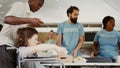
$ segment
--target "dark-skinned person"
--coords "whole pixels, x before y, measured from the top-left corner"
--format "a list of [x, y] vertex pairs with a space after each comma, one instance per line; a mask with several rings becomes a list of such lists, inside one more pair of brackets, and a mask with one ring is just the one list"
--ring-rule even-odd
[[36, 14], [41, 7], [43, 6], [44, 2], [44, 0], [28, 0], [28, 2], [15, 2], [12, 6], [11, 8], [5, 16], [4, 19], [4, 23], [2, 29], [0, 33], [0, 54], [1, 52], [0, 61], [0, 68], [16, 68], [16, 66], [15, 53], [13, 53], [17, 51], [12, 52], [8, 52], [6, 48], [7, 47], [13, 47], [14, 45], [14, 43], [16, 35], [16, 31], [18, 28], [25, 27], [29, 25], [35, 27], [35, 26], [39, 26], [44, 24], [42, 20], [40, 18], [36, 18], [39, 16], [34, 16], [39, 14]]
[[103, 29], [102, 30], [96, 33], [94, 40], [93, 49], [93, 53], [95, 57], [104, 58], [108, 58], [115, 59], [117, 55], [118, 56], [119, 55], [120, 41], [120, 33], [116, 30], [114, 29], [115, 25], [115, 21], [114, 17], [110, 16], [105, 16], [107, 17], [104, 17], [103, 21], [102, 19]]

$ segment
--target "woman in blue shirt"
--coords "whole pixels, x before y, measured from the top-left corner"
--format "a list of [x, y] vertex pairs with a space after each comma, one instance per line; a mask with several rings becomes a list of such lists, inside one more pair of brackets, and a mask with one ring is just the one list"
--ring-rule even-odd
[[103, 29], [101, 31], [97, 32], [96, 36], [95, 34], [94, 43], [94, 56], [100, 57], [103, 58], [101, 57], [108, 58], [114, 58], [118, 55], [119, 55], [120, 41], [120, 33], [118, 31], [114, 30], [115, 23], [115, 19], [114, 18], [110, 16], [106, 16], [103, 20], [102, 22], [103, 26]]

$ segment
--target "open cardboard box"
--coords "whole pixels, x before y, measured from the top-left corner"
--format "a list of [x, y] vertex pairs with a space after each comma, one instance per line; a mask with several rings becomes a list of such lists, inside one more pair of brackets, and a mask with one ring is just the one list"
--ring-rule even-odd
[[65, 63], [86, 63], [88, 61], [84, 58], [79, 56], [74, 58], [72, 57], [74, 56], [68, 55], [64, 56], [66, 57], [58, 57], [57, 59], [62, 62]]

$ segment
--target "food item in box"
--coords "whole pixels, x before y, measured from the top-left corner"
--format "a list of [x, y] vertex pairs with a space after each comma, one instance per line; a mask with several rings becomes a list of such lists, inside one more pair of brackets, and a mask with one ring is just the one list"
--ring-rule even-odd
[[66, 59], [66, 57], [60, 57], [60, 59]]
[[85, 63], [87, 60], [84, 58], [79, 56], [75, 58], [73, 58], [73, 62], [76, 63]]
[[72, 57], [71, 55], [68, 55], [64, 56], [60, 57], [60, 56], [56, 58], [60, 61], [66, 63], [72, 63], [73, 58]]

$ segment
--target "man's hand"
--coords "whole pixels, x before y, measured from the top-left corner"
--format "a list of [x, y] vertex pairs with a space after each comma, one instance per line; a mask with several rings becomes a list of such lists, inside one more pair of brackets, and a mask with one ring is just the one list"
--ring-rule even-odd
[[36, 27], [40, 26], [44, 24], [43, 21], [39, 20], [41, 19], [35, 18], [30, 18], [29, 22], [30, 26], [32, 26]]
[[72, 53], [73, 57], [76, 57], [78, 52], [78, 50], [76, 48]]

